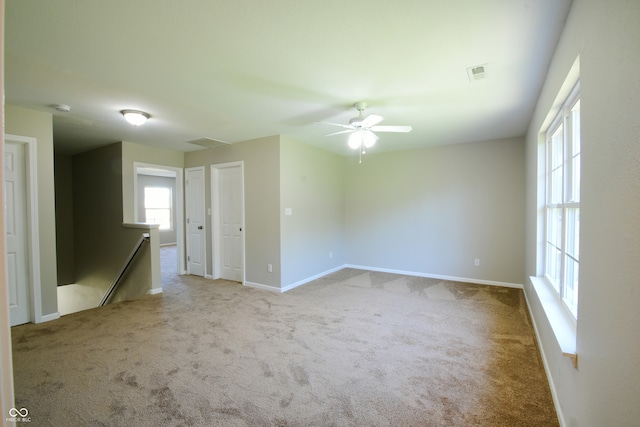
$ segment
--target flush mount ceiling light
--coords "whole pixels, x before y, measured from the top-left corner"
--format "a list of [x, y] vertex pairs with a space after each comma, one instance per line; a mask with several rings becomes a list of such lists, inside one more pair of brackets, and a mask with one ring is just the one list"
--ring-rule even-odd
[[135, 126], [139, 126], [145, 123], [150, 117], [148, 113], [136, 110], [122, 110], [121, 113], [127, 121], [131, 124]]

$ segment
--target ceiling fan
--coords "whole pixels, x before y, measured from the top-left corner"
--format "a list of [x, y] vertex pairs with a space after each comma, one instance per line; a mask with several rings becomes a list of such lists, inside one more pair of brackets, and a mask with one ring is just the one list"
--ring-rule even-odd
[[328, 122], [320, 122], [323, 123], [338, 126], [347, 129], [324, 135], [331, 136], [346, 133], [352, 133], [348, 141], [349, 147], [353, 149], [360, 149], [362, 154], [364, 154], [364, 150], [374, 145], [379, 137], [373, 132], [410, 132], [413, 126], [381, 126], [377, 124], [384, 120], [382, 116], [372, 114], [364, 118], [364, 111], [367, 106], [366, 102], [363, 101], [353, 104], [360, 114], [350, 120], [348, 125]]

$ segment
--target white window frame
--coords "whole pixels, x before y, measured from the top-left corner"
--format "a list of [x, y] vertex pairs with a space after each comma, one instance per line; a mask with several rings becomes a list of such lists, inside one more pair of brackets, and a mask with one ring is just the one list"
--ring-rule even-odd
[[[544, 237], [543, 276], [548, 285], [554, 289], [573, 318], [577, 320], [578, 306], [577, 302], [578, 288], [579, 256], [580, 177], [580, 116], [574, 117], [573, 109], [580, 101], [580, 86], [577, 82], [545, 133], [545, 174]], [[560, 214], [560, 230], [556, 230], [555, 239], [551, 238], [552, 226], [550, 222], [552, 211]], [[553, 164], [553, 160], [559, 153], [553, 151], [558, 140], [553, 139], [561, 130], [561, 162]], [[553, 171], [561, 172], [561, 185], [553, 188]], [[577, 215], [573, 222], [568, 219], [570, 210]], [[560, 258], [553, 263], [554, 255]], [[572, 230], [574, 239], [569, 239]], [[551, 253], [552, 248], [556, 250], [556, 254]], [[578, 152], [574, 149], [577, 143]], [[570, 268], [570, 263], [575, 268]]]

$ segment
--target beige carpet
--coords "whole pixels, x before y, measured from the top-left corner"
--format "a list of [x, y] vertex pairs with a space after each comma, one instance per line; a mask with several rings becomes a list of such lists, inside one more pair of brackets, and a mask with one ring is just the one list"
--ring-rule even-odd
[[17, 408], [28, 408], [32, 426], [549, 426], [559, 425], [521, 290], [456, 283], [430, 279], [346, 269], [282, 294], [248, 288], [234, 282], [205, 280], [187, 276], [164, 275], [165, 293], [73, 314], [48, 323], [12, 328]]

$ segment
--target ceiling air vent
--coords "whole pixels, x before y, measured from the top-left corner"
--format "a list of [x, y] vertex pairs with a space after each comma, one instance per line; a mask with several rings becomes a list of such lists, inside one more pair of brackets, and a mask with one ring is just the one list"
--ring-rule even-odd
[[481, 80], [485, 78], [486, 78], [487, 69], [487, 65], [485, 64], [481, 64], [483, 65], [479, 65], [467, 68], [467, 72], [470, 82]]
[[212, 139], [210, 138], [202, 137], [196, 139], [185, 141], [185, 142], [207, 148], [213, 148], [221, 146], [228, 145], [229, 143], [222, 141]]

